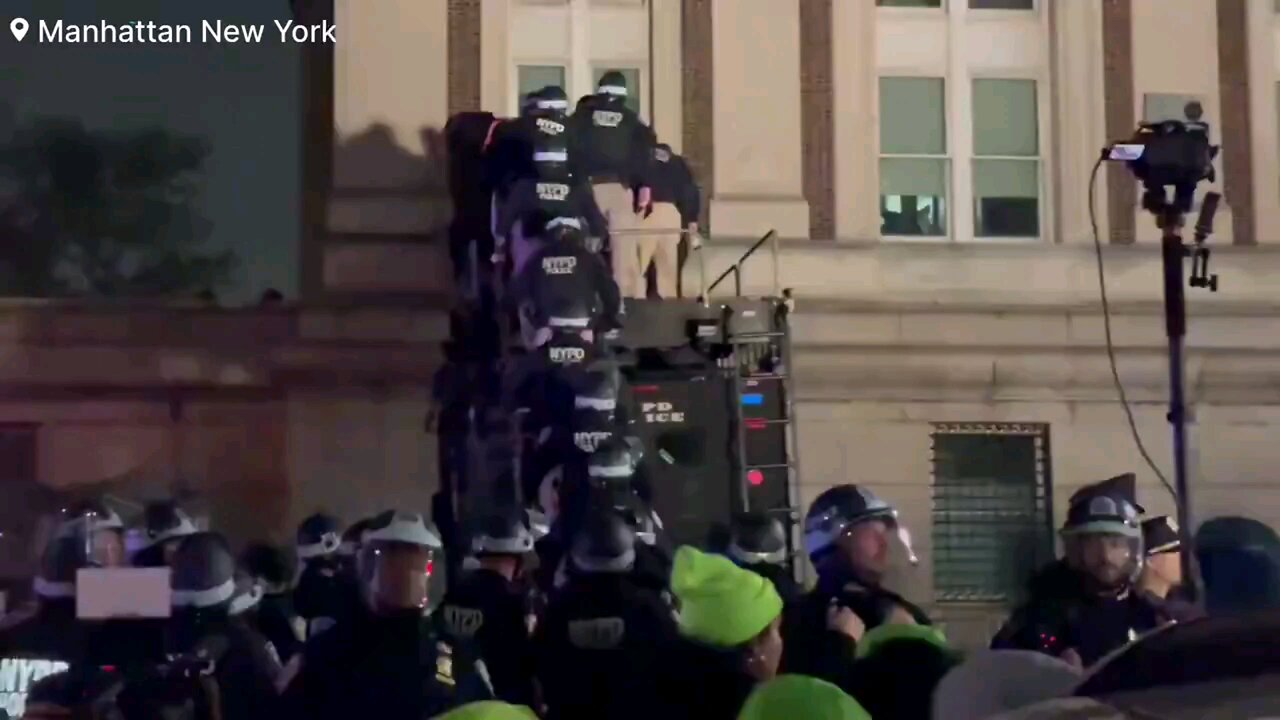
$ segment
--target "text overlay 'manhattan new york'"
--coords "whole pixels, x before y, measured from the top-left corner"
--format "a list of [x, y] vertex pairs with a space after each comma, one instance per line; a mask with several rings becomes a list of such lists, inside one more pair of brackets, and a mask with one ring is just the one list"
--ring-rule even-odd
[[40, 43], [61, 44], [156, 44], [211, 43], [236, 43], [249, 44], [265, 42], [336, 43], [336, 26], [328, 21], [315, 24], [299, 24], [293, 21], [274, 20], [272, 25], [227, 23], [221, 20], [203, 20], [198, 27], [185, 24], [165, 24], [142, 20], [125, 23], [70, 24], [60, 20], [53, 21], [39, 20], [38, 25], [38, 38]]

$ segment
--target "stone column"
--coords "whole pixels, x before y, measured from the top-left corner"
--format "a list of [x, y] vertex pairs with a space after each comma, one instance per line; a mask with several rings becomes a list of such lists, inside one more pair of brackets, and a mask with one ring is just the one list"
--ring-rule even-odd
[[712, 233], [726, 237], [754, 237], [775, 228], [783, 238], [808, 238], [809, 210], [803, 196], [800, 95], [800, 17], [798, 0], [714, 0], [712, 5], [715, 102], [712, 115], [715, 137], [715, 190], [710, 209]]
[[660, 140], [667, 143], [678, 153], [683, 153], [682, 102], [683, 95], [682, 30], [682, 0], [650, 0], [651, 42], [649, 61], [650, 65], [650, 83], [652, 91], [647, 94], [652, 100], [649, 116], [650, 123]]
[[836, 238], [866, 241], [878, 239], [880, 224], [879, 206], [878, 141], [876, 111], [878, 88], [876, 60], [876, 8], [874, 3], [834, 0], [832, 14], [833, 36], [834, 134], [835, 216]]
[[[1088, 1], [1050, 3], [1051, 69], [1052, 88], [1050, 126], [1054, 143], [1053, 192], [1056, 209], [1055, 241], [1069, 244], [1092, 243], [1089, 213], [1089, 178], [1101, 149], [1108, 142], [1104, 96], [1103, 12], [1101, 3]], [[1095, 193], [1095, 205], [1099, 232], [1108, 233], [1107, 172], [1100, 168]]]

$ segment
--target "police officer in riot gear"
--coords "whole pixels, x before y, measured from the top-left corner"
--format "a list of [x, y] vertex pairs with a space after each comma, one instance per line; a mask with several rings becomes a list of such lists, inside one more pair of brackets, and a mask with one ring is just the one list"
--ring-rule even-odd
[[372, 716], [409, 720], [436, 716], [457, 704], [490, 698], [491, 693], [483, 674], [464, 651], [439, 635], [424, 611], [428, 607], [431, 575], [436, 559], [443, 549], [440, 539], [416, 512], [388, 511], [375, 518], [364, 534], [358, 562], [362, 601], [360, 608], [350, 619], [313, 638], [286, 668], [281, 680], [286, 718], [341, 719]]
[[672, 609], [654, 592], [638, 587], [630, 577], [635, 560], [636, 533], [614, 509], [604, 506], [595, 508], [573, 540], [567, 584], [553, 596], [535, 632], [537, 672], [551, 720], [655, 718], [661, 659], [677, 633]]
[[521, 512], [513, 510], [508, 512], [496, 512], [483, 519], [472, 541], [472, 552], [477, 566], [460, 578], [447, 593], [435, 616], [444, 637], [454, 642], [471, 644], [489, 672], [497, 698], [515, 704], [534, 705], [532, 651], [527, 624], [528, 604], [520, 582], [526, 559], [533, 551], [534, 540]]
[[651, 209], [650, 179], [653, 147], [657, 143], [654, 134], [626, 104], [628, 90], [624, 76], [615, 70], [603, 74], [595, 94], [580, 99], [572, 119], [572, 138], [577, 144], [572, 152], [583, 173], [591, 184], [597, 203], [604, 213], [610, 226], [615, 276], [626, 297], [642, 297], [642, 293], [630, 286], [631, 280], [640, 274], [635, 271], [635, 232], [643, 218]]
[[173, 608], [166, 645], [168, 656], [202, 657], [211, 663], [218, 687], [221, 705], [226, 717], [276, 718], [274, 681], [280, 670], [279, 659], [267, 640], [234, 612], [245, 600], [238, 587], [236, 562], [225, 539], [216, 533], [198, 532], [182, 538], [171, 558], [171, 601]]
[[308, 517], [300, 523], [296, 535], [296, 552], [299, 562], [298, 577], [293, 593], [293, 602], [296, 612], [306, 623], [306, 638], [322, 632], [349, 615], [356, 602], [355, 585], [341, 573], [337, 552], [341, 544], [340, 526], [336, 518], [320, 513]]
[[724, 553], [740, 567], [753, 571], [771, 581], [782, 598], [788, 602], [798, 597], [799, 589], [788, 562], [786, 531], [778, 518], [762, 512], [739, 514], [731, 524], [729, 541]]
[[581, 223], [577, 218], [555, 218], [547, 225], [544, 243], [530, 258], [523, 272], [515, 276], [510, 295], [518, 311], [525, 347], [533, 349], [548, 345], [555, 335], [577, 336], [585, 342], [591, 342], [596, 329], [608, 330], [620, 326], [621, 304], [617, 287], [597, 255], [584, 246]]
[[37, 681], [63, 671], [85, 659], [89, 646], [88, 629], [76, 619], [76, 575], [82, 568], [119, 566], [124, 563], [123, 524], [116, 514], [101, 504], [88, 503], [65, 515], [55, 530], [42, 556], [40, 571], [34, 582], [36, 602], [30, 609], [8, 613], [0, 622], [0, 677], [9, 677], [9, 682], [0, 682], [0, 709], [14, 718], [22, 717], [28, 693]]
[[305, 636], [305, 623], [294, 610], [291, 583], [292, 574], [283, 551], [273, 545], [258, 543], [250, 546], [242, 554], [241, 565], [249, 579], [262, 590], [262, 596], [253, 615], [253, 625], [274, 647], [282, 663], [287, 663], [300, 649]]
[[182, 538], [195, 533], [199, 530], [188, 514], [173, 501], [159, 501], [146, 504], [144, 511], [144, 526], [147, 544], [133, 556], [133, 565], [140, 567], [161, 567], [166, 565]]
[[[654, 147], [651, 178], [652, 184], [652, 213], [644, 219], [634, 243], [615, 243], [614, 252], [634, 252], [638, 256], [627, 259], [626, 265], [634, 268], [636, 275], [627, 280], [618, 279], [626, 297], [642, 297], [646, 288], [645, 275], [651, 263], [655, 266], [657, 296], [664, 298], [677, 297], [677, 287], [681, 230], [688, 229], [691, 240], [695, 239], [699, 214], [701, 207], [699, 190], [684, 159], [673, 152], [669, 145], [659, 143]], [[628, 288], [637, 291], [637, 295], [626, 294]]]
[[1031, 581], [1028, 600], [1014, 612], [992, 641], [992, 648], [1036, 650], [1085, 667], [1164, 622], [1162, 611], [1132, 587], [1143, 566], [1142, 534], [1137, 516], [1143, 511], [1136, 501], [1136, 482], [1133, 474], [1126, 474], [1080, 489], [1070, 498], [1066, 521], [1061, 531], [1065, 557], [1039, 572]]
[[894, 508], [866, 488], [850, 484], [833, 487], [820, 494], [810, 506], [805, 518], [805, 546], [819, 577], [816, 587], [796, 600], [784, 614], [783, 625], [784, 649], [783, 672], [816, 676], [839, 684], [847, 675], [854, 659], [855, 640], [832, 626], [832, 614], [846, 609], [856, 615], [868, 630], [888, 622], [927, 625], [931, 622], [922, 609], [881, 585], [889, 566], [889, 548], [895, 536], [905, 544], [909, 543]]

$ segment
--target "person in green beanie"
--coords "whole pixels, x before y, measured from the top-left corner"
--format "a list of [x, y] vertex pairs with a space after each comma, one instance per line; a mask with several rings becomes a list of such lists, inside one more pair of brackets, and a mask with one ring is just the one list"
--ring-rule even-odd
[[931, 720], [934, 690], [948, 672], [960, 663], [960, 656], [947, 642], [942, 632], [934, 626], [889, 624], [879, 626], [868, 631], [857, 644], [855, 661], [847, 681], [840, 685], [874, 717], [892, 718], [896, 720]]
[[773, 584], [765, 577], [740, 567], [724, 556], [706, 553], [685, 545], [675, 553], [670, 586], [681, 607], [678, 624], [680, 638], [673, 649], [664, 695], [671, 704], [670, 715], [699, 720], [733, 720], [747, 697], [758, 684], [775, 677], [782, 653], [782, 640], [779, 630], [783, 602]]
[[750, 695], [738, 716], [738, 720], [776, 720], [784, 718], [788, 720], [871, 720], [872, 716], [855, 699], [833, 684], [813, 677], [801, 675], [782, 675], [762, 685]]
[[537, 715], [528, 707], [497, 701], [479, 701], [465, 704], [435, 717], [434, 720], [537, 720]]

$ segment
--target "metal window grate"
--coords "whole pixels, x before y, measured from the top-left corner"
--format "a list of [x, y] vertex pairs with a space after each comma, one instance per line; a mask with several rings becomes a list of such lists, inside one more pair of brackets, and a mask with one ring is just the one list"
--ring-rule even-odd
[[934, 425], [932, 436], [933, 505], [932, 526], [935, 595], [939, 602], [1013, 602], [1020, 598], [1029, 575], [1054, 556], [1048, 426], [1035, 424], [949, 423]]

